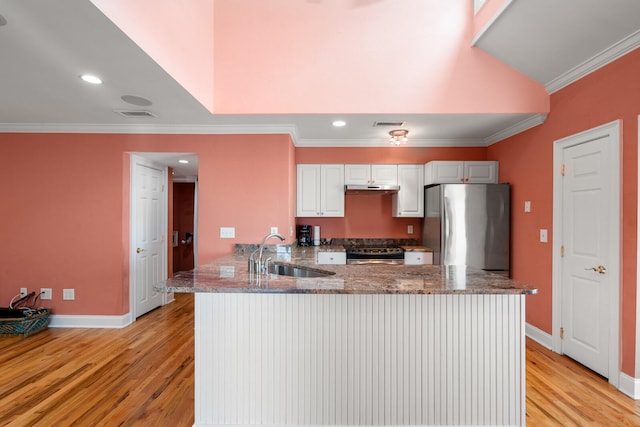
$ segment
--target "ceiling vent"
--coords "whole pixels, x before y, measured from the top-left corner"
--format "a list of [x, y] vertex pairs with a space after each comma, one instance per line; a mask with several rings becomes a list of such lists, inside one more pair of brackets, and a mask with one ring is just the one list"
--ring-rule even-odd
[[148, 111], [144, 110], [114, 110], [116, 113], [124, 117], [129, 118], [138, 118], [153, 117], [157, 117], [156, 115]]
[[405, 123], [404, 121], [375, 121], [373, 125], [375, 127], [388, 127], [386, 126], [393, 127], [403, 127]]

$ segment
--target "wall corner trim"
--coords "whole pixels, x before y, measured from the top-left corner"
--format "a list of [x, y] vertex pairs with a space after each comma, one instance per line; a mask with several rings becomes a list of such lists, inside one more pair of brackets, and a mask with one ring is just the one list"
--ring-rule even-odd
[[119, 316], [99, 315], [51, 315], [49, 327], [54, 328], [123, 328], [133, 323], [131, 313]]

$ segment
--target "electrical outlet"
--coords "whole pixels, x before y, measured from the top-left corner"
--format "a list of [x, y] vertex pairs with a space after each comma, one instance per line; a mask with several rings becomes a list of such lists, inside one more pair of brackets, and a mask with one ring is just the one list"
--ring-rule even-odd
[[63, 289], [63, 300], [75, 300], [75, 290], [73, 289]]
[[26, 296], [28, 292], [27, 288], [20, 288], [20, 297], [22, 297]]
[[41, 290], [40, 299], [45, 300], [51, 300], [52, 298], [52, 289], [50, 288], [41, 288]]
[[278, 233], [278, 227], [273, 227], [273, 225], [270, 229], [270, 233], [274, 234]]
[[407, 229], [407, 233], [409, 234], [413, 234], [414, 231], [413, 226], [414, 225], [408, 225]]
[[531, 201], [525, 201], [524, 204], [524, 212], [526, 213], [530, 213], [531, 211]]

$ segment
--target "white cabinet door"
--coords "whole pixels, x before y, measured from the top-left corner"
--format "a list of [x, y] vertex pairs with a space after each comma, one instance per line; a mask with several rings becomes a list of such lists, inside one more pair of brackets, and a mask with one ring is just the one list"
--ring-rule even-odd
[[413, 251], [409, 252], [404, 252], [404, 265], [416, 265], [433, 264], [433, 252], [424, 252]]
[[425, 164], [425, 185], [444, 183], [459, 183], [463, 182], [464, 176], [464, 171], [463, 162], [459, 161], [435, 161]]
[[372, 184], [381, 185], [398, 185], [398, 178], [397, 165], [393, 164], [345, 164], [345, 185], [368, 185]]
[[400, 191], [392, 196], [392, 216], [397, 217], [424, 217], [424, 166], [415, 164], [417, 165], [398, 165], [398, 182], [400, 186]]
[[328, 251], [330, 252], [317, 252], [317, 259], [316, 263], [318, 264], [341, 265], [346, 264], [346, 252], [334, 252]]
[[382, 164], [375, 164], [371, 166], [371, 178], [372, 184], [383, 185], [398, 185], [398, 165]]
[[297, 197], [296, 204], [297, 208], [296, 213], [296, 217], [318, 217], [323, 216], [336, 217], [340, 217], [344, 216], [344, 165], [331, 165], [301, 164], [297, 166]]
[[433, 161], [425, 164], [425, 185], [451, 183], [498, 183], [498, 162], [492, 161]]
[[337, 217], [344, 217], [344, 211], [345, 192], [344, 187], [344, 165], [321, 165], [320, 200], [320, 216]]
[[498, 163], [493, 161], [466, 161], [464, 164], [464, 174], [466, 181], [464, 182], [473, 183], [498, 183]]
[[344, 168], [345, 170], [345, 185], [366, 185], [370, 184], [371, 177], [370, 164], [346, 164]]
[[296, 199], [297, 211], [296, 216], [301, 217], [312, 217], [319, 216], [320, 210], [320, 181], [321, 183], [320, 165], [308, 164], [301, 164], [297, 166], [297, 201]]

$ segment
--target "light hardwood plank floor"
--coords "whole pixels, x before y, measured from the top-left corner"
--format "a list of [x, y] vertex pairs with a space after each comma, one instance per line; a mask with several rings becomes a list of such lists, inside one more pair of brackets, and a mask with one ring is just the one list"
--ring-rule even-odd
[[[176, 294], [176, 302], [148, 313], [125, 329], [62, 329], [52, 328], [26, 338], [14, 337], [0, 337], [0, 426], [193, 426], [193, 296], [189, 294]], [[527, 344], [527, 425], [535, 426], [640, 426], [640, 404], [611, 387], [605, 379], [567, 358], [556, 354], [528, 339]]]

